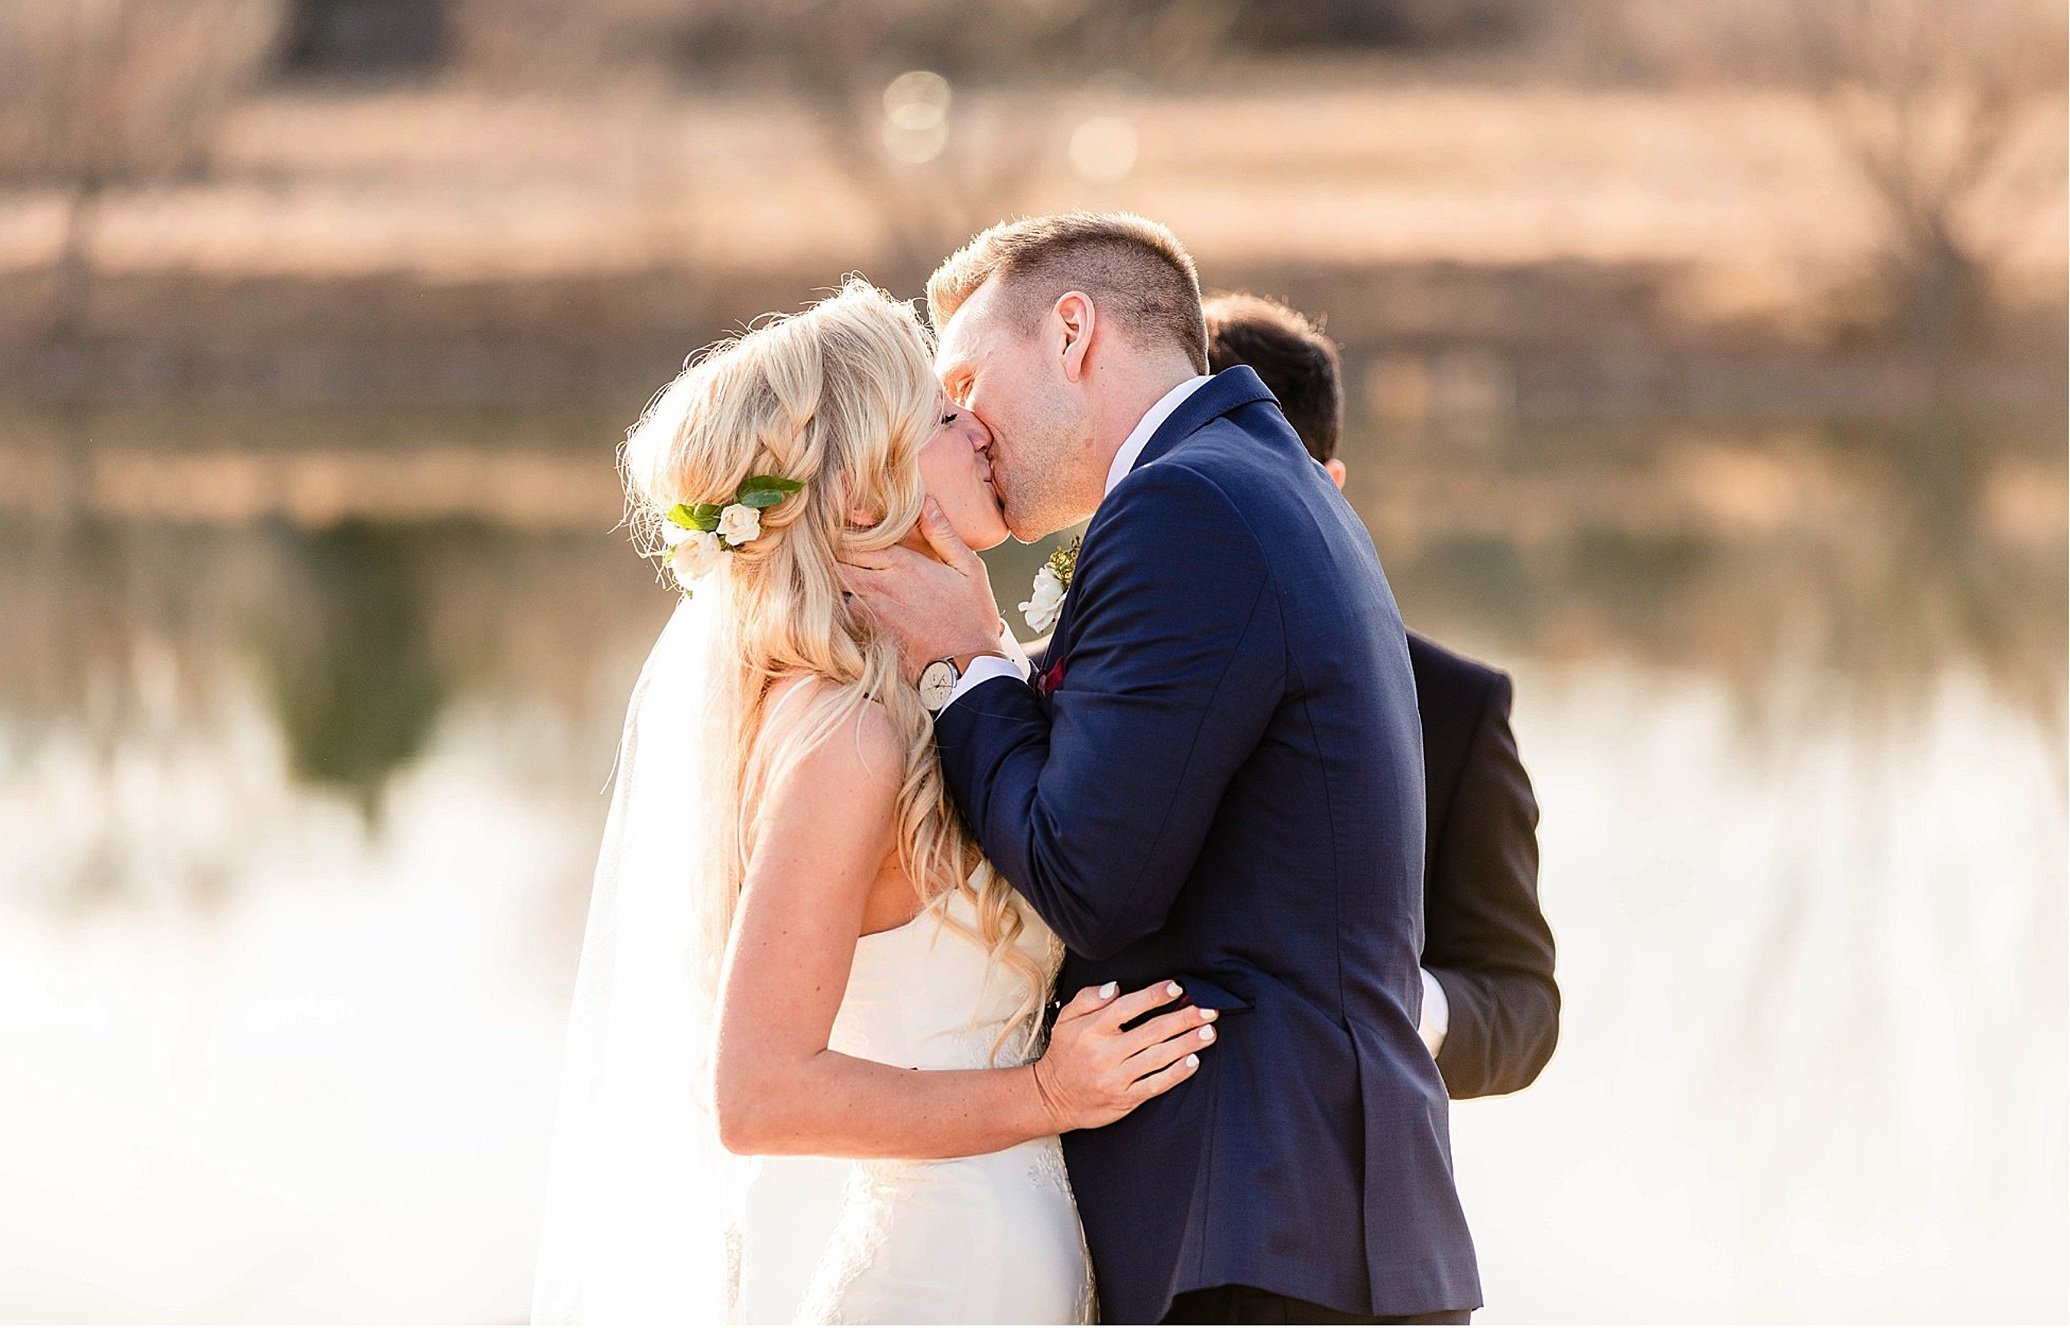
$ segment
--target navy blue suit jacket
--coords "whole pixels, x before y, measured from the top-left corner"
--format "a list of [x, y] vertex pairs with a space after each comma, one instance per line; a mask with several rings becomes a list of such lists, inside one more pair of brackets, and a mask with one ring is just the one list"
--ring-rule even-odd
[[1090, 523], [1050, 652], [1050, 695], [1010, 678], [984, 682], [943, 711], [936, 730], [945, 778], [989, 857], [1068, 944], [1062, 992], [1115, 979], [1128, 989], [1175, 976], [1197, 1002], [1227, 1010], [1197, 1075], [1111, 1126], [1066, 1135], [1065, 1148], [1108, 1322], [1156, 1323], [1179, 1292], [1236, 1283], [1359, 1313], [1401, 1315], [1480, 1306], [1476, 1259], [1452, 1179], [1445, 1086], [1418, 1035], [1425, 810], [1419, 723], [1405, 632], [1369, 536], [1248, 367], [1235, 367], [1202, 386], [1172, 413]]

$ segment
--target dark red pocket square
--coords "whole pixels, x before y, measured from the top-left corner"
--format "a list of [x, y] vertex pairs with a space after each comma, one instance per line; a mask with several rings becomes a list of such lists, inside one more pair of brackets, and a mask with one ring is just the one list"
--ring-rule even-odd
[[1047, 698], [1054, 693], [1064, 679], [1064, 659], [1059, 659], [1044, 672], [1037, 680], [1037, 690], [1042, 697]]

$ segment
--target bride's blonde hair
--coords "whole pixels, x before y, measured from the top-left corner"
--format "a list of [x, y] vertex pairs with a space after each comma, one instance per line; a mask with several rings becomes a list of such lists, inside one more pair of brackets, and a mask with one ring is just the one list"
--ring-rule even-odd
[[[896, 647], [846, 606], [838, 565], [845, 556], [895, 545], [917, 521], [925, 499], [918, 456], [939, 421], [940, 399], [929, 335], [910, 305], [852, 277], [838, 293], [795, 315], [776, 316], [703, 352], [660, 394], [628, 436], [621, 458], [635, 540], [648, 557], [662, 553], [664, 514], [677, 503], [726, 505], [749, 476], [772, 475], [799, 481], [803, 488], [761, 513], [761, 535], [719, 556], [716, 569], [693, 585], [696, 596], [719, 595], [716, 693], [716, 731], [735, 735], [731, 753], [705, 753], [714, 797], [739, 808], [737, 817], [710, 817], [716, 836], [704, 954], [722, 954], [748, 865], [764, 827], [758, 812], [763, 796], [807, 751], [851, 728], [871, 701], [883, 705], [904, 752], [894, 817], [899, 859], [925, 906], [939, 910], [958, 891], [975, 903], [977, 939], [993, 960], [1026, 981], [1027, 995], [999, 1044], [1018, 1029], [1032, 1051], [1048, 974], [1015, 943], [1026, 925], [1007, 883], [984, 863], [949, 801], [933, 742], [931, 720], [903, 673]], [[768, 697], [776, 682], [798, 677], [803, 695], [771, 717]]]

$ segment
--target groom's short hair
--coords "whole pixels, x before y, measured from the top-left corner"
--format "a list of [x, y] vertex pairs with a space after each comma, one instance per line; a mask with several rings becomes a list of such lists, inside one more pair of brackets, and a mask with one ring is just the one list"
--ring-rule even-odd
[[1197, 271], [1191, 256], [1169, 228], [1134, 213], [1077, 211], [999, 223], [980, 233], [942, 263], [927, 282], [930, 316], [939, 330], [982, 285], [994, 280], [1013, 288], [1011, 297], [1030, 327], [1067, 291], [1080, 290], [1092, 298], [1095, 309], [1115, 314], [1122, 325], [1139, 334], [1167, 337], [1184, 351], [1196, 369], [1206, 370], [1206, 337]]
[[1212, 295], [1205, 303], [1211, 370], [1218, 373], [1235, 365], [1249, 365], [1279, 401], [1283, 413], [1316, 461], [1329, 461], [1336, 456], [1344, 408], [1339, 354], [1335, 343], [1300, 312], [1277, 301], [1245, 292]]

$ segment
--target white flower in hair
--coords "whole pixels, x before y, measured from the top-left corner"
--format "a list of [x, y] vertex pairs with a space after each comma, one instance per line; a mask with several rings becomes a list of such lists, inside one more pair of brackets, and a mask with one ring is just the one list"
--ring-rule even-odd
[[720, 515], [716, 532], [719, 538], [733, 546], [739, 546], [759, 537], [761, 530], [760, 511], [756, 508], [737, 503], [725, 507]]
[[738, 488], [731, 503], [677, 502], [664, 513], [659, 533], [665, 548], [663, 563], [668, 566], [687, 596], [690, 592], [690, 583], [713, 569], [721, 555], [761, 535], [760, 510], [775, 506], [801, 490], [803, 482], [779, 476], [759, 475], [749, 477]]
[[700, 531], [679, 531], [665, 527], [664, 537], [670, 544], [669, 567], [678, 584], [685, 588], [714, 569], [723, 555], [724, 547], [716, 534]]

